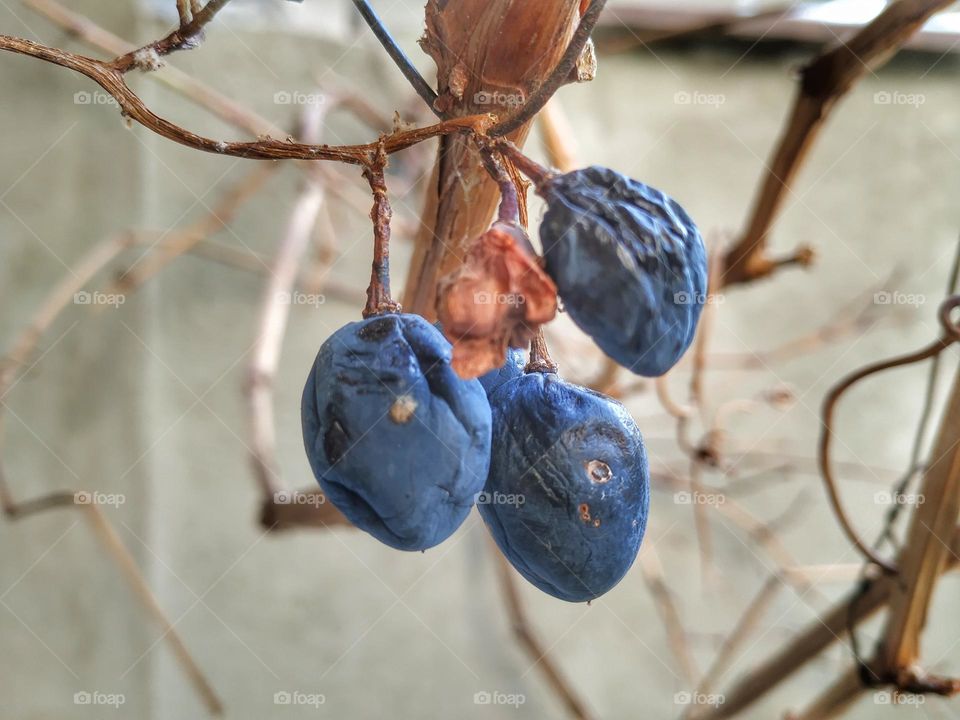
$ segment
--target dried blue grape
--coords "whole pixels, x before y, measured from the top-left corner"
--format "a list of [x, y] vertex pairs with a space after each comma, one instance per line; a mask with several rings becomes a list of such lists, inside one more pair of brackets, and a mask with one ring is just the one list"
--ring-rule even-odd
[[527, 362], [526, 351], [515, 348], [508, 348], [506, 355], [506, 362], [500, 367], [492, 370], [478, 379], [489, 397], [495, 390], [505, 383], [522, 375]]
[[565, 307], [576, 324], [586, 332], [608, 356], [640, 376], [659, 376], [667, 372], [691, 345], [707, 291], [707, 264], [705, 248], [695, 224], [681, 206], [665, 194], [607, 168], [591, 167], [546, 179], [538, 189], [549, 204], [540, 231], [547, 271], [555, 282]]
[[620, 581], [636, 559], [644, 533], [649, 508], [649, 474], [646, 453], [640, 432], [623, 406], [606, 396], [566, 382], [551, 373], [530, 372], [501, 385], [490, 397], [493, 414], [493, 433], [490, 472], [478, 509], [501, 551], [527, 580], [548, 594], [570, 602], [590, 601], [608, 591]]
[[423, 550], [441, 543], [463, 523], [486, 479], [490, 451], [491, 413], [485, 393], [478, 380], [461, 380], [451, 368], [452, 347], [438, 330], [419, 316], [390, 314], [348, 324], [332, 335], [321, 347], [305, 385], [302, 402], [302, 422], [305, 447], [313, 471], [329, 500], [354, 524], [387, 545], [402, 550]]

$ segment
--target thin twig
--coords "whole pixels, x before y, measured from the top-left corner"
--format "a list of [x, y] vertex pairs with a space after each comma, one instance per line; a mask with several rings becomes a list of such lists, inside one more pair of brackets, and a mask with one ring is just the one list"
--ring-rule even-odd
[[277, 172], [280, 164], [259, 164], [228, 190], [210, 212], [198, 220], [183, 228], [171, 232], [158, 242], [156, 248], [119, 275], [108, 292], [129, 293], [137, 289], [179, 257], [193, 250], [197, 245], [226, 228], [232, 223], [239, 209], [262, 189], [267, 180]]
[[392, 154], [434, 137], [457, 133], [484, 133], [494, 121], [491, 115], [477, 115], [451, 119], [434, 125], [395, 132], [373, 143], [339, 146], [315, 145], [267, 138], [253, 142], [224, 142], [201, 136], [160, 117], [147, 108], [137, 94], [127, 86], [122, 73], [110, 64], [24, 39], [0, 35], [0, 49], [37, 58], [73, 70], [90, 78], [116, 99], [125, 116], [130, 118], [159, 135], [190, 148], [210, 153], [250, 159], [273, 160], [287, 159], [312, 160], [327, 160], [364, 166], [370, 162], [371, 157], [382, 150], [386, 154]]
[[[275, 495], [279, 486], [276, 456], [275, 425], [273, 409], [273, 384], [279, 362], [283, 340], [292, 305], [290, 299], [301, 260], [307, 249], [317, 217], [324, 199], [324, 188], [318, 180], [308, 176], [291, 212], [286, 231], [279, 246], [264, 293], [262, 307], [245, 388], [250, 416], [251, 462], [265, 502]], [[308, 106], [304, 124], [306, 137], [313, 141], [319, 136], [321, 123], [327, 112], [319, 106]]]
[[436, 109], [435, 104], [438, 96], [434, 89], [429, 85], [391, 35], [367, 0], [353, 0], [354, 5], [394, 63], [398, 67], [415, 91], [438, 117], [443, 118], [442, 114]]
[[572, 716], [580, 720], [589, 720], [592, 716], [584, 703], [577, 695], [570, 684], [549, 656], [548, 651], [536, 635], [530, 624], [515, 581], [514, 571], [508, 562], [491, 541], [492, 553], [497, 559], [500, 580], [513, 632]]
[[203, 39], [204, 29], [231, 0], [208, 0], [204, 7], [191, 13], [190, 22], [183, 23], [184, 14], [182, 7], [182, 0], [178, 0], [178, 7], [180, 13], [181, 23], [179, 27], [161, 39], [118, 57], [109, 65], [121, 73], [125, 73], [135, 68], [146, 70], [155, 70], [157, 59], [177, 51], [196, 48]]
[[858, 382], [877, 373], [923, 361], [934, 357], [958, 340], [957, 331], [950, 323], [949, 314], [951, 309], [960, 305], [960, 296], [955, 296], [941, 305], [940, 314], [944, 335], [919, 351], [869, 365], [849, 375], [834, 386], [826, 396], [821, 414], [823, 428], [821, 433], [818, 454], [822, 476], [827, 489], [831, 505], [845, 534], [865, 558], [891, 573], [897, 573], [896, 565], [878, 555], [857, 533], [844, 509], [831, 465], [831, 450], [835, 409], [838, 402], [845, 392]]
[[808, 265], [813, 259], [810, 247], [803, 246], [785, 260], [772, 260], [766, 253], [769, 233], [799, 171], [825, 122], [841, 98], [866, 74], [887, 61], [933, 14], [951, 4], [954, 0], [899, 0], [890, 3], [876, 18], [847, 41], [835, 44], [802, 69], [800, 85], [789, 117], [759, 190], [744, 235], [726, 254], [722, 285], [746, 282], [769, 275], [784, 264]]

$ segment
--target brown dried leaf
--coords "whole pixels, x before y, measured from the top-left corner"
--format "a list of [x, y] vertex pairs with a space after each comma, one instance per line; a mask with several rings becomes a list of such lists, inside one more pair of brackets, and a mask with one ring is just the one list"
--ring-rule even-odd
[[525, 347], [537, 332], [539, 326], [554, 319], [557, 309], [557, 287], [541, 267], [523, 230], [515, 225], [498, 222], [473, 242], [463, 266], [441, 280], [438, 287], [438, 316], [445, 334], [454, 346], [453, 367], [462, 378], [474, 378], [503, 365], [508, 347]]

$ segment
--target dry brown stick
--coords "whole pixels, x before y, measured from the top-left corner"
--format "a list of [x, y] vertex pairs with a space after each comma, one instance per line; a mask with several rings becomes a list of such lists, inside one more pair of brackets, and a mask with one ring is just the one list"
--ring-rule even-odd
[[67, 491], [58, 491], [33, 499], [5, 506], [6, 514], [12, 519], [22, 519], [47, 510], [60, 509], [74, 509], [82, 511], [98, 540], [120, 569], [122, 575], [144, 608], [163, 631], [161, 637], [169, 643], [179, 663], [211, 714], [218, 715], [223, 714], [223, 705], [213, 688], [190, 653], [183, 640], [154, 595], [134, 559], [100, 508], [94, 503], [78, 503], [76, 499], [78, 493]]
[[381, 150], [389, 155], [438, 136], [459, 133], [484, 133], [492, 124], [493, 116], [485, 114], [456, 118], [429, 126], [394, 132], [373, 143], [340, 146], [314, 145], [270, 138], [249, 142], [224, 142], [201, 136], [160, 117], [147, 108], [137, 94], [127, 86], [122, 73], [107, 63], [21, 38], [0, 35], [0, 49], [36, 58], [74, 71], [84, 75], [97, 83], [116, 100], [125, 115], [155, 133], [172, 141], [198, 151], [249, 159], [272, 160], [324, 160], [366, 166], [373, 155]]
[[[724, 693], [725, 701], [722, 705], [695, 714], [696, 720], [718, 720], [734, 716], [760, 699], [789, 678], [808, 662], [888, 603], [897, 581], [893, 576], [882, 576], [875, 579], [868, 579], [863, 590], [857, 590], [815, 621], [798, 637], [735, 684], [733, 688]], [[945, 572], [957, 566], [960, 561], [960, 526], [953, 530], [946, 565], [940, 571]]]
[[840, 716], [867, 691], [857, 670], [849, 670], [836, 679], [821, 695], [799, 714], [787, 714], [787, 720], [831, 720]]
[[586, 705], [575, 692], [569, 682], [550, 657], [548, 649], [541, 642], [530, 625], [515, 580], [514, 569], [494, 545], [491, 539], [492, 555], [496, 558], [501, 585], [513, 632], [520, 641], [527, 654], [532, 658], [552, 689], [557, 694], [572, 717], [582, 720], [589, 720], [593, 717]]
[[672, 593], [664, 578], [663, 568], [655, 551], [652, 549], [641, 553], [639, 560], [640, 569], [646, 584], [654, 600], [666, 630], [669, 645], [675, 658], [682, 677], [690, 686], [696, 683], [699, 673], [690, 648], [688, 637]]
[[190, 653], [185, 643], [156, 598], [139, 569], [133, 557], [99, 507], [93, 504], [79, 506], [86, 509], [87, 516], [98, 538], [111, 555], [142, 604], [158, 625], [162, 632], [161, 636], [169, 643], [178, 661], [211, 714], [223, 715], [223, 705], [213, 688]]
[[[245, 390], [250, 420], [251, 461], [254, 474], [265, 502], [279, 490], [279, 478], [276, 455], [275, 426], [273, 407], [273, 384], [280, 358], [283, 340], [292, 304], [290, 300], [301, 260], [307, 249], [324, 197], [324, 188], [318, 180], [307, 176], [291, 213], [286, 230], [279, 245], [264, 292], [254, 345], [252, 349]], [[304, 123], [306, 129], [305, 136], [313, 140], [319, 136], [319, 129], [326, 112], [318, 106], [309, 106]]]
[[161, 240], [152, 252], [119, 275], [108, 292], [128, 293], [134, 291], [166, 267], [178, 257], [192, 251], [197, 245], [226, 228], [232, 223], [239, 209], [258, 193], [279, 168], [279, 164], [270, 163], [257, 165], [238, 182], [227, 190], [209, 213], [188, 226], [171, 232]]
[[[212, 714], [222, 713], [222, 705], [163, 611], [132, 558], [99, 508], [92, 504], [76, 504], [76, 492], [60, 491], [23, 501], [16, 500], [8, 483], [0, 456], [0, 507], [10, 519], [20, 519], [48, 510], [60, 508], [76, 508], [84, 510], [98, 537], [119, 566], [123, 574], [147, 610], [161, 626], [179, 661]], [[0, 372], [0, 408], [15, 379], [25, 366], [40, 340], [58, 317], [74, 300], [74, 295], [135, 241], [132, 234], [125, 233], [105, 241], [91, 249], [53, 290], [13, 345], [13, 349], [4, 360]], [[0, 453], [2, 456], [3, 438], [0, 434]], [[2, 415], [0, 417], [0, 433], [3, 429]]]
[[749, 604], [732, 630], [724, 639], [710, 666], [696, 687], [696, 693], [703, 695], [712, 693], [717, 683], [734, 662], [734, 655], [754, 632], [781, 589], [788, 586], [793, 586], [799, 594], [805, 592], [811, 584], [840, 576], [854, 578], [860, 571], [860, 566], [849, 565], [845, 566], [816, 566], [787, 568], [780, 572], [771, 574], [754, 598]]
[[739, 681], [730, 689], [724, 692], [725, 702], [715, 708], [703, 709], [692, 715], [698, 720], [716, 720], [733, 717], [765, 695], [800, 669], [808, 662], [843, 637], [851, 626], [855, 626], [881, 608], [887, 600], [892, 581], [889, 577], [883, 577], [870, 582], [867, 592], [860, 596], [851, 614], [850, 602], [860, 594], [856, 593], [834, 606], [830, 611], [812, 623], [810, 627]]
[[950, 313], [960, 305], [960, 295], [948, 299], [940, 306], [939, 314], [943, 330], [942, 335], [935, 341], [919, 351], [869, 365], [845, 377], [831, 389], [824, 400], [821, 418], [822, 427], [818, 454], [821, 472], [833, 510], [845, 534], [866, 559], [878, 565], [888, 572], [897, 573], [896, 565], [881, 557], [859, 537], [844, 509], [831, 465], [831, 451], [835, 410], [840, 399], [850, 388], [865, 378], [895, 368], [923, 361], [939, 355], [944, 349], [960, 339], [960, 331], [952, 324]]
[[123, 233], [97, 244], [75, 264], [50, 294], [15, 341], [9, 353], [0, 360], [0, 401], [6, 395], [18, 370], [23, 369], [29, 361], [42, 337], [64, 310], [75, 301], [75, 296], [100, 272], [136, 241], [131, 233]]
[[161, 39], [118, 57], [110, 65], [120, 72], [125, 73], [135, 68], [143, 70], [156, 70], [156, 59], [176, 51], [195, 48], [202, 40], [205, 27], [213, 20], [217, 13], [228, 4], [231, 0], [207, 0], [206, 4], [196, 12], [190, 11], [188, 21], [184, 23], [186, 9], [182, 0], [178, 0], [178, 10], [180, 14], [180, 26]]
[[176, 0], [176, 4], [179, 18], [180, 26], [183, 27], [191, 21], [192, 17], [192, 9], [189, 3], [189, 0]]
[[[162, 73], [151, 73], [149, 77], [165, 85], [197, 106], [211, 113], [223, 121], [254, 136], [285, 136], [285, 130], [176, 67], [167, 65]], [[131, 52], [136, 46], [105, 30], [89, 19], [65, 8], [54, 0], [24, 0], [25, 5], [90, 46], [115, 55]], [[334, 181], [341, 176], [333, 167], [303, 161], [296, 164], [302, 169], [319, 172], [326, 177], [328, 190], [365, 214], [367, 209], [358, 204], [359, 187]], [[337, 92], [338, 101], [351, 103], [354, 95], [344, 90]]]
[[958, 372], [919, 491], [925, 502], [914, 510], [899, 563], [901, 573], [890, 603], [890, 613], [878, 653], [878, 662], [883, 670], [898, 677], [912, 673], [920, 658], [920, 642], [936, 583], [951, 558], [950, 542], [960, 514], [960, 372]]
[[769, 233], [797, 175], [826, 120], [839, 100], [865, 75], [884, 63], [936, 12], [951, 4], [952, 0], [897, 0], [886, 7], [883, 12], [846, 42], [838, 44], [824, 52], [802, 70], [800, 84], [790, 115], [758, 192], [746, 230], [740, 240], [726, 254], [722, 285], [731, 285], [765, 277], [784, 264], [808, 264], [813, 260], [809, 247], [803, 246], [790, 257], [778, 261], [767, 254]]

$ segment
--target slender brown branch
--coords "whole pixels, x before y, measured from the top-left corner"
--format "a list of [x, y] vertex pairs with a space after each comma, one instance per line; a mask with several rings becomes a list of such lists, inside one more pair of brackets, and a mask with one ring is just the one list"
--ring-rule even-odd
[[[887, 5], [883, 12], [846, 42], [842, 42], [825, 51], [802, 70], [800, 86], [784, 130], [760, 187], [744, 235], [727, 253], [722, 281], [725, 286], [766, 277], [785, 262], [770, 259], [766, 252], [769, 233], [799, 171], [836, 103], [865, 75], [886, 62], [933, 14], [951, 4], [952, 0], [898, 0]], [[785, 263], [805, 265], [812, 260], [812, 251], [804, 245]]]
[[684, 680], [691, 686], [695, 683], [699, 673], [690, 647], [689, 640], [671, 591], [665, 580], [663, 568], [655, 551], [651, 550], [641, 553], [639, 560], [640, 569], [646, 584], [654, 600], [667, 633], [668, 643], [677, 662], [679, 670]]
[[118, 57], [109, 64], [123, 74], [135, 68], [146, 70], [156, 69], [159, 58], [180, 50], [192, 49], [198, 46], [203, 39], [204, 29], [231, 0], [209, 0], [201, 9], [189, 12], [189, 20], [184, 24], [186, 7], [183, 0], [178, 0], [178, 10], [180, 14], [180, 26], [161, 39]]
[[897, 573], [897, 566], [878, 555], [857, 533], [844, 509], [831, 465], [831, 451], [835, 410], [840, 399], [851, 387], [867, 377], [895, 368], [913, 364], [936, 356], [958, 339], [951, 333], [956, 331], [951, 324], [949, 314], [951, 309], [960, 304], [960, 295], [944, 302], [939, 311], [944, 334], [934, 342], [919, 351], [869, 365], [849, 375], [834, 386], [825, 398], [821, 415], [823, 428], [821, 433], [818, 454], [821, 472], [833, 510], [845, 534], [866, 559], [878, 565], [888, 572]]
[[[250, 416], [251, 463], [265, 502], [278, 491], [279, 483], [276, 457], [275, 424], [273, 409], [273, 384], [279, 362], [283, 338], [292, 306], [291, 297], [301, 260], [309, 245], [313, 229], [324, 198], [324, 186], [316, 179], [308, 176], [292, 210], [286, 231], [279, 246], [264, 293], [260, 318], [248, 372], [248, 380], [245, 388]], [[325, 110], [312, 105], [304, 124], [307, 128], [305, 135], [312, 140], [318, 136]]]
[[491, 115], [476, 115], [453, 119], [422, 128], [395, 132], [378, 141], [362, 145], [342, 146], [314, 145], [269, 138], [252, 142], [231, 142], [219, 141], [198, 135], [154, 114], [127, 85], [121, 72], [107, 63], [47, 46], [24, 39], [0, 35], [0, 49], [34, 57], [73, 70], [90, 78], [116, 99], [125, 115], [150, 130], [177, 143], [200, 151], [249, 159], [275, 160], [288, 159], [336, 161], [349, 164], [366, 165], [372, 156], [381, 151], [391, 154], [432, 138], [453, 133], [484, 133], [494, 120]]
[[189, 3], [189, 0], [176, 0], [176, 4], [181, 28], [187, 25], [192, 20], [192, 9]]
[[559, 697], [571, 715], [579, 720], [589, 720], [592, 716], [586, 705], [578, 696], [570, 684], [550, 657], [549, 652], [536, 635], [530, 623], [523, 605], [515, 580], [514, 571], [508, 562], [491, 541], [492, 553], [495, 557], [499, 567], [500, 581], [513, 632], [521, 644], [540, 670], [553, 690]]
[[235, 185], [230, 187], [210, 212], [195, 222], [183, 228], [171, 232], [159, 242], [152, 252], [119, 275], [108, 292], [129, 293], [137, 289], [179, 257], [193, 250], [197, 245], [226, 228], [232, 223], [238, 211], [262, 189], [267, 180], [275, 174], [280, 166], [276, 164], [260, 164], [255, 167]]

